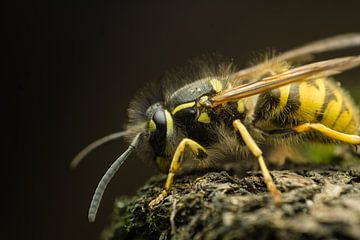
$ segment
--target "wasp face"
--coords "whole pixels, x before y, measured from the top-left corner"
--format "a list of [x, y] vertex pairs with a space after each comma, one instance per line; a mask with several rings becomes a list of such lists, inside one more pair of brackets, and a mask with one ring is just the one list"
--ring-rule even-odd
[[148, 121], [147, 127], [149, 134], [149, 143], [154, 153], [154, 159], [156, 163], [160, 170], [166, 172], [169, 166], [170, 162], [167, 155], [167, 151], [169, 147], [169, 145], [172, 141], [174, 133], [174, 129], [173, 118], [171, 114], [165, 108], [161, 103], [155, 103], [148, 108], [146, 113]]

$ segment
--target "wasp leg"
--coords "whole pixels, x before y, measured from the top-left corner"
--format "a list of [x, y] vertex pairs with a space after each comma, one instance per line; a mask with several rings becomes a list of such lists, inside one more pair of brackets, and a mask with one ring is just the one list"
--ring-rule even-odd
[[293, 126], [293, 130], [298, 133], [301, 133], [306, 132], [310, 130], [315, 130], [330, 138], [347, 143], [351, 144], [358, 145], [360, 144], [360, 136], [342, 133], [334, 130], [325, 126], [325, 125], [318, 123], [307, 123], [294, 127]]
[[269, 192], [271, 193], [274, 203], [280, 203], [281, 201], [281, 194], [274, 183], [272, 178], [266, 165], [263, 157], [261, 149], [259, 148], [254, 140], [246, 128], [241, 122], [241, 121], [237, 119], [237, 120], [233, 121], [233, 127], [240, 132], [240, 134], [245, 143], [252, 153], [257, 159], [263, 175], [265, 183]]
[[149, 208], [153, 208], [157, 205], [162, 202], [165, 197], [167, 196], [172, 184], [175, 173], [178, 171], [181, 165], [181, 161], [186, 147], [187, 145], [193, 153], [199, 158], [203, 158], [207, 156], [205, 148], [196, 142], [190, 139], [186, 138], [184, 138], [179, 144], [174, 154], [169, 170], [164, 188], [157, 198], [156, 198], [149, 203]]

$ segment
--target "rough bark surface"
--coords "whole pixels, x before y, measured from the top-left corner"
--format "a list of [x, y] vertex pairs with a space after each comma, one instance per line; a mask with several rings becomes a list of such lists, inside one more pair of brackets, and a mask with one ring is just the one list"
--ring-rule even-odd
[[111, 225], [105, 230], [103, 235], [104, 239], [248, 239], [360, 239], [360, 171], [356, 170], [333, 168], [329, 167], [321, 169], [308, 169], [276, 170], [271, 172], [275, 182], [279, 189], [283, 194], [283, 202], [279, 207], [273, 204], [259, 171], [251, 171], [240, 177], [233, 171], [227, 171], [200, 173], [177, 176], [171, 191], [171, 195], [166, 198], [162, 204], [151, 210], [147, 206], [150, 201], [159, 194], [166, 176], [155, 176], [131, 198], [121, 198], [116, 201]]

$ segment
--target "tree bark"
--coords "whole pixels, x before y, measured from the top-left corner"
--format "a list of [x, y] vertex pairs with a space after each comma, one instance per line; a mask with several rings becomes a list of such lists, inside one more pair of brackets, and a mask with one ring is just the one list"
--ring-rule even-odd
[[360, 239], [360, 171], [340, 168], [327, 167], [323, 168], [280, 170], [270, 171], [276, 184], [283, 196], [283, 202], [279, 206], [274, 205], [263, 181], [260, 171], [250, 171], [243, 176], [237, 175], [235, 170], [227, 171], [199, 173], [177, 176], [172, 188], [171, 193], [162, 203], [153, 209], [148, 209], [148, 203], [160, 193], [165, 180], [165, 176], [156, 176], [151, 179], [138, 192], [136, 196], [129, 198], [120, 198], [116, 200], [111, 224], [103, 233], [103, 239], [251, 239]]

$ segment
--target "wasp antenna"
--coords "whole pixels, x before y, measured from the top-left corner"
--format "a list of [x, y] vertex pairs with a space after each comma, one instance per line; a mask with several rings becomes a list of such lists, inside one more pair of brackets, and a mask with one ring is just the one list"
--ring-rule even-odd
[[97, 212], [104, 192], [108, 184], [111, 180], [114, 175], [118, 170], [120, 167], [135, 149], [138, 145], [141, 133], [138, 133], [135, 137], [132, 142], [126, 150], [126, 151], [119, 156], [110, 167], [103, 176], [98, 185], [93, 196], [90, 206], [88, 214], [88, 219], [90, 222], [94, 222], [96, 217]]
[[71, 169], [72, 168], [76, 168], [83, 158], [84, 158], [91, 152], [102, 145], [113, 140], [119, 139], [119, 138], [123, 137], [126, 133], [126, 131], [121, 131], [123, 132], [119, 132], [113, 133], [97, 140], [91, 143], [78, 153], [72, 160], [70, 164]]

